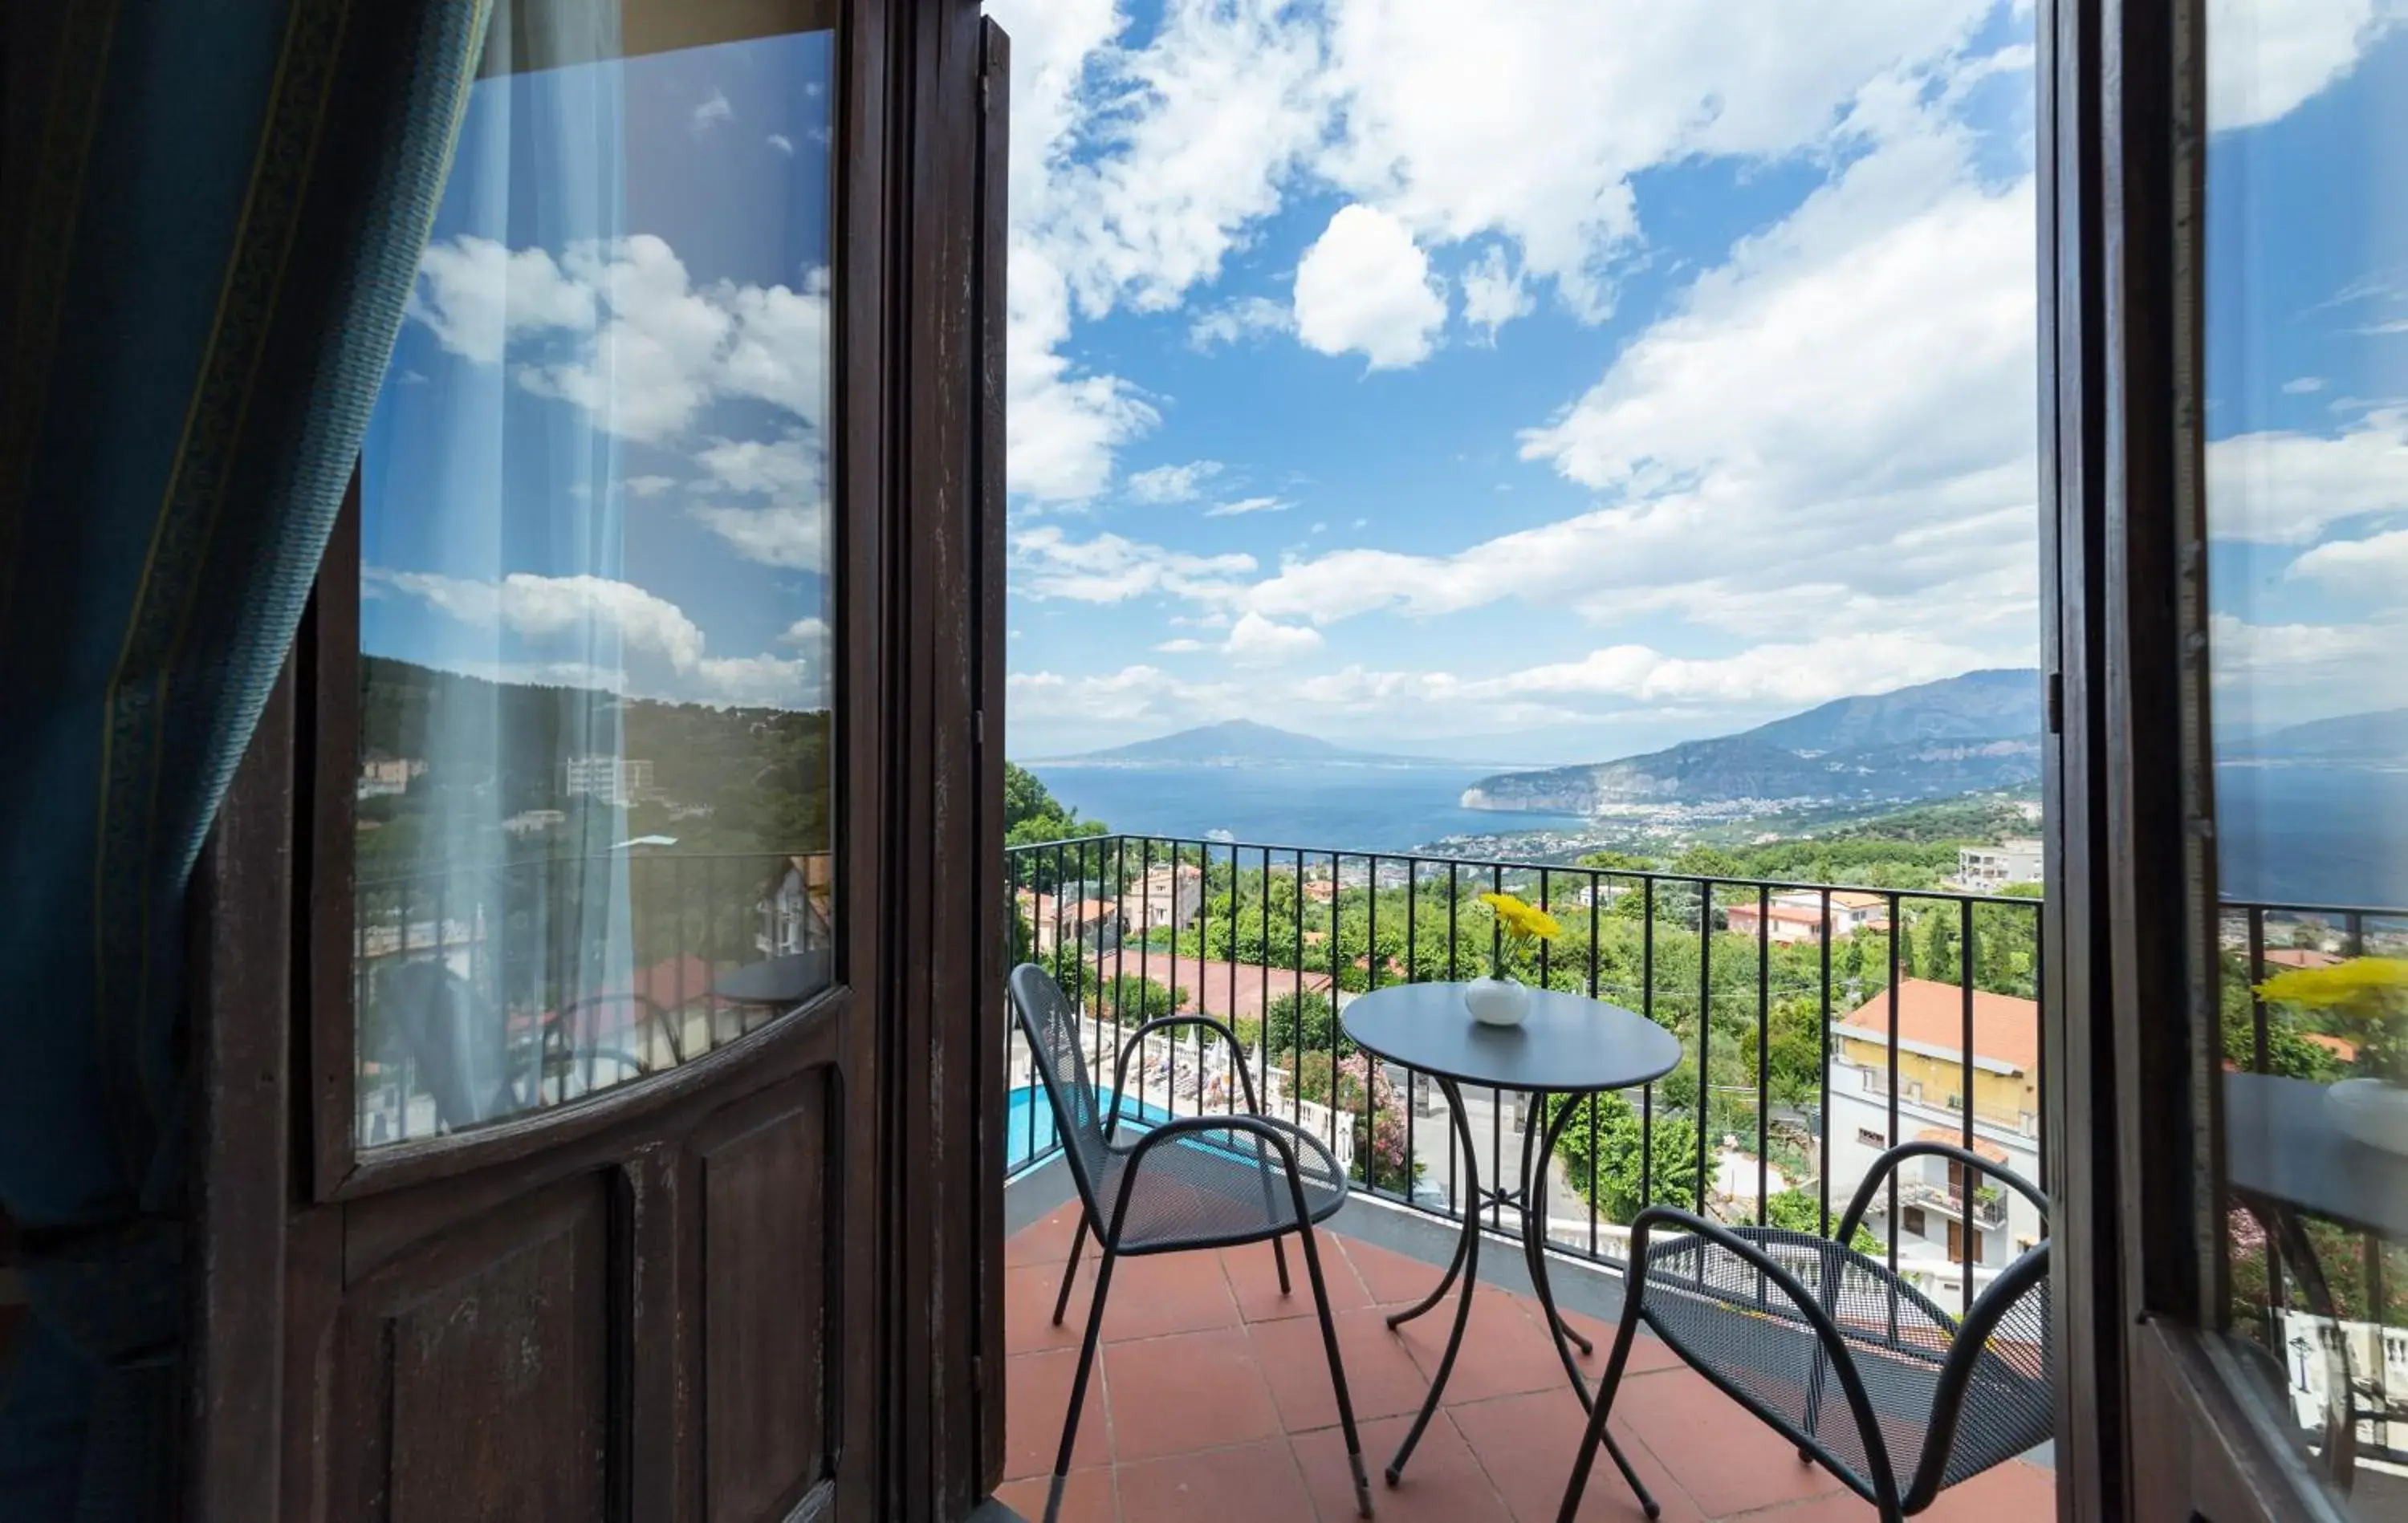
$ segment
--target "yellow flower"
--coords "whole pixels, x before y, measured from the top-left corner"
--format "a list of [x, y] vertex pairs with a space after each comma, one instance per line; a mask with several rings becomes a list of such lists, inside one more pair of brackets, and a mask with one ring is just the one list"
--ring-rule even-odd
[[1545, 911], [1531, 905], [1513, 895], [1491, 892], [1480, 895], [1481, 901], [1490, 906], [1508, 935], [1516, 940], [1552, 940], [1562, 934], [1559, 923]]
[[2316, 1009], [2339, 1009], [2370, 1015], [2386, 1009], [2393, 999], [2408, 992], [2408, 960], [2365, 957], [2321, 967], [2294, 968], [2272, 976], [2255, 988], [2260, 998]]

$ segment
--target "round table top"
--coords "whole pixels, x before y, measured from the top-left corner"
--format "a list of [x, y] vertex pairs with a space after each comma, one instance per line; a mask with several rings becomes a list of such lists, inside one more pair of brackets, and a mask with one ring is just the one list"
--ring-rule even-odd
[[2232, 1073], [2224, 1075], [2227, 1182], [2235, 1191], [2285, 1203], [2321, 1218], [2373, 1231], [2389, 1237], [2408, 1240], [2408, 1161], [2351, 1137], [2333, 1121], [2324, 1101], [2326, 1087], [2304, 1080], [2265, 1075]]
[[719, 978], [712, 987], [713, 992], [724, 999], [742, 1003], [796, 1005], [833, 982], [833, 959], [830, 950], [823, 948], [775, 957], [740, 967]]
[[1392, 1061], [1458, 1082], [1514, 1090], [1574, 1093], [1635, 1088], [1669, 1073], [1681, 1060], [1681, 1046], [1672, 1033], [1632, 1011], [1582, 996], [1533, 989], [1526, 1018], [1519, 1027], [1495, 1027], [1475, 1022], [1465, 1003], [1463, 983], [1435, 982], [1391, 986], [1356, 997], [1340, 1012], [1341, 1028], [1356, 1045]]

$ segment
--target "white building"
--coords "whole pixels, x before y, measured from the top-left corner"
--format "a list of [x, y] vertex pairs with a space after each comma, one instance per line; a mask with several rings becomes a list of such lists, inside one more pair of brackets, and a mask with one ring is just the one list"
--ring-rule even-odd
[[565, 762], [565, 790], [569, 797], [589, 796], [623, 808], [654, 792], [652, 762], [604, 754], [571, 757]]
[[[1974, 997], [1973, 1114], [1975, 1153], [2040, 1185], [2039, 1026], [2036, 1002], [1976, 990]], [[1961, 988], [1926, 980], [1905, 979], [1898, 989], [1896, 1138], [1963, 1145], [1967, 1075], [1963, 1056], [1964, 1003]], [[1835, 1216], [1891, 1142], [1890, 996], [1886, 989], [1833, 1024], [1828, 1113]], [[1967, 1189], [1961, 1166], [1942, 1158], [1910, 1160], [1899, 1172], [1898, 1222], [1889, 1223], [1887, 1191], [1877, 1197], [1866, 1224], [1878, 1235], [1899, 1245], [1901, 1267], [1965, 1262]], [[2042, 1235], [2039, 1211], [2019, 1195], [1978, 1178], [1972, 1181], [1971, 1256], [1977, 1280], [2002, 1267]]]
[[755, 945], [767, 956], [782, 956], [832, 945], [831, 893], [831, 858], [826, 854], [789, 857], [756, 908], [760, 919]]
[[2039, 882], [2042, 876], [2042, 845], [2037, 838], [2010, 838], [1994, 847], [1971, 847], [1960, 848], [1956, 881], [1967, 890], [1992, 891], [2011, 883]]
[[1158, 864], [1135, 880], [1125, 885], [1118, 903], [1121, 925], [1140, 932], [1155, 929], [1184, 929], [1193, 924], [1201, 907], [1204, 886], [1203, 868], [1194, 863]]
[[[1757, 933], [1760, 920], [1770, 925], [1764, 935], [1776, 944], [1819, 941], [1827, 920], [1822, 892], [1812, 890], [1789, 890], [1775, 894], [1762, 904], [1752, 898], [1719, 904], [1727, 931], [1750, 934]], [[1864, 928], [1886, 928], [1888, 902], [1880, 894], [1848, 890], [1830, 893], [1828, 921], [1833, 940], [1841, 940]]]

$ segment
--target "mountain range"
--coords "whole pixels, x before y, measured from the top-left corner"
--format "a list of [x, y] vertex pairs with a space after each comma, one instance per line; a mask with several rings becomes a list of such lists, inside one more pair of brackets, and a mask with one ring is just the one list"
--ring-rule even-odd
[[1049, 760], [1056, 764], [1125, 765], [1238, 765], [1308, 762], [1359, 764], [1424, 765], [1432, 762], [1428, 758], [1386, 755], [1353, 749], [1313, 737], [1237, 719], [1104, 750]]
[[2338, 716], [2268, 731], [2219, 747], [2219, 761], [2312, 762], [2327, 763], [2368, 763], [2395, 765], [2408, 757], [2408, 708]]
[[1500, 774], [1477, 781], [1461, 798], [1466, 808], [1589, 814], [1618, 805], [1702, 805], [1743, 801], [1907, 802], [2028, 785], [2040, 775], [2041, 692], [2038, 672], [2027, 668], [1980, 671], [1882, 693], [1845, 698], [1735, 734], [1682, 743], [1655, 752], [1595, 763]]

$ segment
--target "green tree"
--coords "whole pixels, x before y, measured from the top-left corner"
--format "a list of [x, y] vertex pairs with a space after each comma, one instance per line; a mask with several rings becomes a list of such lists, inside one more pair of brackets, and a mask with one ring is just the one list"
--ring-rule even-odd
[[[1818, 1236], [1825, 1232], [1821, 1218], [1821, 1203], [1813, 1192], [1801, 1189], [1792, 1189], [1772, 1194], [1766, 1202], [1766, 1224], [1780, 1230]], [[1849, 1245], [1862, 1253], [1874, 1256], [1882, 1251], [1882, 1244], [1870, 1230], [1859, 1224]], [[1832, 1228], [1838, 1227], [1838, 1214], [1833, 1214]]]
[[[1639, 1112], [1618, 1095], [1595, 1096], [1595, 1144], [1592, 1151], [1589, 1117], [1582, 1116], [1566, 1124], [1557, 1151], [1565, 1158], [1574, 1187], [1610, 1220], [1627, 1225], [1645, 1204], [1660, 1203], [1693, 1208], [1698, 1197], [1698, 1132], [1688, 1117], [1670, 1114], [1660, 1101], [1655, 1115], [1652, 1149]], [[1549, 1100], [1552, 1111], [1590, 1103], [1582, 1097], [1556, 1096]]]
[[1111, 833], [1102, 821], [1081, 818], [1075, 809], [1061, 805], [1034, 774], [1008, 761], [1005, 764], [1005, 815], [1006, 843], [1010, 846], [1041, 845], [1056, 841], [1094, 837]]

